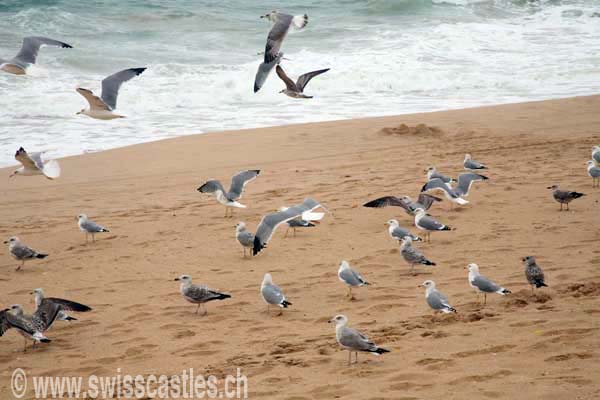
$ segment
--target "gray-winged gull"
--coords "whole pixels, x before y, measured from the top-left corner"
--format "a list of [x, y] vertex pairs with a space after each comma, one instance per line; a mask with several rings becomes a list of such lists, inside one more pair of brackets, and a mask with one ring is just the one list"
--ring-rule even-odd
[[451, 306], [446, 296], [437, 290], [436, 287], [435, 282], [431, 280], [427, 280], [420, 285], [426, 288], [425, 297], [428, 305], [433, 309], [445, 313], [449, 313], [456, 312], [456, 309]]
[[248, 183], [256, 179], [256, 177], [260, 174], [260, 170], [245, 170], [239, 172], [232, 177], [231, 184], [228, 192], [226, 191], [220, 181], [213, 179], [207, 181], [197, 188], [198, 192], [211, 194], [214, 195], [217, 201], [225, 206], [225, 217], [228, 217], [228, 210], [231, 209], [231, 217], [233, 217], [233, 208], [246, 208], [246, 206], [236, 201], [241, 198], [245, 187]]
[[486, 303], [487, 293], [497, 293], [501, 295], [511, 294], [511, 291], [499, 285], [480, 274], [478, 265], [474, 263], [470, 263], [467, 267], [468, 271], [468, 277], [469, 285], [474, 288], [477, 292], [477, 299], [479, 299], [479, 294], [481, 291], [484, 295], [484, 306]]
[[243, 249], [243, 258], [246, 258], [246, 249], [252, 249], [254, 246], [254, 235], [252, 232], [248, 231], [244, 222], [238, 222], [235, 227], [236, 229], [236, 238], [238, 242], [242, 245]]
[[51, 303], [56, 304], [61, 308], [57, 317], [58, 320], [67, 321], [77, 320], [77, 319], [68, 315], [65, 311], [82, 312], [88, 312], [93, 310], [89, 306], [76, 302], [69, 300], [53, 297], [45, 297], [42, 288], [36, 288], [31, 292], [34, 296], [37, 309], [45, 310], [49, 307], [47, 303]]
[[537, 265], [536, 260], [534, 256], [527, 256], [522, 259], [525, 265], [525, 275], [528, 282], [532, 288], [532, 294], [535, 288], [547, 287], [545, 280], [544, 274], [541, 268]]
[[187, 275], [182, 275], [173, 280], [180, 282], [180, 292], [184, 299], [191, 303], [198, 305], [195, 312], [197, 315], [199, 310], [202, 306], [204, 309], [204, 315], [209, 314], [204, 304], [211, 301], [220, 300], [231, 298], [231, 295], [218, 292], [210, 289], [205, 285], [193, 285], [191, 276]]
[[597, 187], [596, 186], [600, 187], [600, 167], [596, 166], [594, 161], [590, 159], [587, 163], [587, 170], [588, 174], [593, 180], [593, 187]]
[[388, 225], [388, 232], [391, 238], [398, 241], [402, 240], [405, 237], [409, 237], [415, 241], [421, 241], [421, 238], [413, 234], [408, 230], [400, 226], [397, 220], [393, 219], [387, 221], [386, 225]]
[[402, 240], [400, 247], [400, 253], [406, 262], [411, 265], [410, 273], [413, 273], [415, 264], [420, 264], [428, 266], [434, 266], [437, 264], [427, 259], [418, 249], [412, 247], [412, 240], [409, 236], [405, 236]]
[[360, 287], [366, 285], [370, 285], [370, 283], [365, 280], [358, 271], [352, 269], [347, 261], [343, 260], [340, 265], [338, 272], [338, 277], [341, 282], [347, 285], [349, 290], [347, 295], [351, 300], [354, 299], [352, 292], [352, 287]]
[[[278, 286], [273, 283], [272, 276], [268, 273], [266, 273], [261, 284], [261, 295], [263, 299], [267, 305], [267, 313], [269, 313], [271, 304], [280, 307], [281, 309], [286, 308], [293, 304], [287, 300], [282, 291]], [[280, 310], [280, 314], [283, 312]]]
[[335, 323], [336, 335], [336, 339], [339, 345], [349, 352], [348, 364], [351, 364], [351, 354], [355, 352], [355, 363], [358, 362], [358, 352], [367, 352], [376, 355], [380, 355], [391, 351], [378, 346], [372, 342], [365, 336], [356, 330], [348, 327], [348, 319], [345, 315], [339, 314], [327, 322], [331, 323]]
[[296, 82], [294, 82], [288, 77], [283, 69], [280, 65], [276, 65], [276, 73], [285, 84], [286, 85], [286, 89], [281, 90], [280, 93], [283, 93], [290, 97], [295, 98], [304, 98], [306, 99], [313, 98], [313, 96], [309, 96], [304, 94], [304, 89], [311, 79], [330, 70], [328, 69], [330, 68], [318, 70], [306, 73], [299, 76]]
[[16, 270], [19, 271], [24, 265], [26, 260], [35, 259], [43, 259], [49, 255], [47, 254], [38, 252], [27, 246], [18, 239], [20, 238], [14, 236], [3, 242], [8, 245], [10, 254], [17, 260], [21, 261], [21, 263]]
[[419, 229], [425, 231], [425, 241], [431, 242], [430, 236], [431, 232], [436, 231], [449, 231], [453, 229], [448, 226], [443, 224], [431, 217], [432, 216], [427, 215], [425, 211], [421, 209], [417, 209], [415, 212], [415, 226]]
[[17, 75], [25, 75], [28, 67], [36, 62], [39, 50], [43, 46], [51, 46], [63, 48], [72, 48], [72, 46], [66, 43], [45, 37], [24, 37], [21, 48], [15, 57], [7, 60], [0, 59], [0, 70]]
[[374, 208], [381, 208], [391, 206], [397, 206], [402, 208], [410, 215], [414, 215], [415, 209], [420, 208], [426, 210], [430, 209], [434, 202], [438, 202], [442, 200], [441, 198], [424, 193], [420, 193], [416, 202], [408, 196], [397, 197], [395, 196], [384, 196], [373, 200], [363, 204], [363, 207]]
[[575, 191], [561, 190], [558, 185], [553, 185], [547, 188], [553, 191], [553, 197], [556, 201], [560, 203], [560, 211], [563, 211], [563, 204], [567, 205], [566, 206], [566, 210], [569, 211], [569, 203], [575, 199], [579, 198], [585, 195], [585, 194]]
[[592, 159], [595, 160], [596, 163], [600, 164], [600, 146], [594, 146], [592, 149]]
[[432, 190], [441, 191], [446, 197], [450, 201], [459, 205], [464, 205], [468, 203], [468, 201], [462, 197], [468, 197], [472, 184], [477, 181], [488, 180], [486, 176], [474, 173], [463, 173], [458, 176], [458, 183], [454, 188], [450, 184], [444, 183], [441, 179], [436, 178], [429, 181], [422, 187], [421, 191], [424, 192]]
[[470, 154], [465, 154], [465, 157], [463, 162], [463, 166], [465, 170], [476, 170], [487, 169], [487, 166], [473, 159], [472, 158]]
[[28, 176], [37, 175], [42, 175], [51, 180], [59, 177], [61, 172], [59, 164], [56, 160], [43, 161], [42, 156], [43, 152], [35, 152], [29, 153], [22, 147], [20, 147], [15, 154], [15, 159], [23, 165], [13, 172], [9, 177], [12, 177], [18, 175]]
[[95, 233], [110, 232], [109, 230], [99, 225], [93, 221], [89, 220], [86, 214], [81, 214], [77, 216], [78, 224], [80, 230], [85, 233], [86, 243], [88, 242], [88, 235], [92, 235], [92, 240], [95, 241]]

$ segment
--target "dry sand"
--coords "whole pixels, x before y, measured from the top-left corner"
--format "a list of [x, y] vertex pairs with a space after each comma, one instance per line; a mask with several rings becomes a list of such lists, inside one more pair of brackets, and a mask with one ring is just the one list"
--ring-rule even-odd
[[[36, 176], [0, 180], [0, 236], [17, 235], [33, 247], [51, 254], [47, 259], [31, 262], [19, 273], [4, 247], [1, 253], [0, 304], [21, 303], [32, 310], [31, 288], [43, 287], [47, 294], [87, 303], [96, 310], [69, 324], [58, 322], [47, 334], [54, 342], [23, 354], [22, 340], [13, 330], [0, 339], [0, 399], [10, 398], [9, 377], [15, 367], [25, 367], [30, 375], [115, 375], [117, 369], [130, 374], [175, 374], [186, 368], [221, 376], [241, 367], [249, 379], [251, 399], [436, 399], [596, 399], [600, 397], [600, 189], [593, 189], [585, 167], [592, 146], [600, 143], [600, 96], [453, 111], [300, 125], [191, 136], [62, 159], [63, 177], [53, 182]], [[412, 229], [412, 219], [398, 208], [368, 209], [360, 205], [380, 195], [418, 195], [426, 166], [435, 165], [443, 173], [457, 175], [466, 151], [490, 166], [488, 182], [476, 185], [468, 206], [452, 212], [447, 201], [431, 209], [433, 216], [456, 227], [456, 231], [432, 234], [432, 244], [418, 245], [438, 265], [411, 277], [383, 223], [393, 217]], [[244, 260], [234, 236], [234, 224], [241, 219], [254, 231], [262, 215], [284, 205], [296, 204], [308, 195], [321, 201], [334, 212], [319, 227], [299, 232], [298, 237], [283, 239], [284, 228], [278, 231], [261, 256]], [[200, 182], [212, 177], [228, 181], [233, 172], [248, 168], [261, 168], [260, 178], [248, 185], [242, 202], [250, 207], [225, 220], [222, 206], [195, 191]], [[347, 366], [347, 353], [338, 348], [329, 318], [338, 313], [348, 314], [351, 325], [393, 352], [380, 357], [361, 355], [357, 365]], [[183, 273], [232, 295], [233, 299], [209, 305], [207, 317], [194, 316], [195, 307], [181, 299], [174, 278]], [[514, 291], [511, 296], [489, 296], [486, 308], [477, 305], [464, 268], [470, 262], [479, 263], [482, 273]], [[264, 272], [270, 272], [294, 305], [280, 317], [268, 316], [258, 290]], [[455, 315], [433, 316], [418, 285], [426, 279], [434, 279], [459, 312]], [[356, 290], [357, 301], [349, 302], [336, 274], [340, 260], [346, 259], [375, 285]], [[533, 297], [525, 280], [521, 257], [534, 253], [545, 270], [549, 286]], [[561, 212], [546, 187], [555, 182], [588, 195], [572, 203], [570, 212]], [[87, 246], [74, 218], [81, 212], [112, 230]]]

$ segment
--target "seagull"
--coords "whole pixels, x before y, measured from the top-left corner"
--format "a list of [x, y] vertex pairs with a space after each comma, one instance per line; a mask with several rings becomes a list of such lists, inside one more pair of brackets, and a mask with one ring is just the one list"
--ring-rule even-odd
[[593, 160], [589, 160], [587, 163], [587, 170], [588, 174], [593, 180], [593, 187], [597, 187], [596, 186], [600, 187], [600, 167], [596, 166]]
[[309, 72], [299, 76], [295, 84], [288, 76], [280, 65], [276, 65], [276, 73], [285, 84], [287, 88], [282, 90], [278, 93], [283, 93], [290, 97], [295, 98], [313, 98], [313, 96], [308, 96], [303, 93], [304, 89], [311, 79], [330, 70], [328, 68]]
[[12, 328], [16, 330], [25, 339], [24, 346], [24, 353], [27, 349], [27, 341], [32, 340], [34, 349], [37, 342], [48, 343], [52, 340], [47, 338], [44, 334], [56, 319], [60, 310], [59, 306], [55, 304], [50, 304], [42, 309], [38, 309], [32, 316], [25, 314], [21, 305], [16, 304], [7, 309], [0, 311], [0, 337], [8, 330]]
[[21, 264], [17, 267], [16, 271], [19, 271], [24, 265], [26, 260], [35, 259], [43, 259], [48, 256], [48, 254], [40, 253], [30, 248], [21, 242], [18, 237], [14, 236], [3, 242], [9, 245], [9, 251], [12, 256], [17, 260], [21, 261]]
[[439, 173], [435, 167], [430, 167], [426, 170], [427, 174], [427, 177], [428, 181], [435, 179], [440, 179], [445, 183], [449, 183], [454, 182], [454, 179]]
[[[293, 304], [286, 299], [286, 298], [279, 287], [273, 283], [271, 275], [267, 272], [264, 276], [261, 286], [261, 294], [263, 298], [267, 305], [267, 313], [269, 313], [270, 305], [275, 305], [281, 308], [286, 308]], [[281, 309], [279, 315], [282, 313]]]
[[305, 215], [310, 215], [311, 212], [319, 207], [324, 208], [320, 203], [307, 197], [302, 204], [296, 205], [288, 208], [283, 211], [280, 211], [264, 216], [261, 221], [256, 231], [254, 240], [253, 255], [256, 256], [260, 251], [266, 247], [277, 227], [283, 223], [299, 217], [305, 219]]
[[600, 164], [600, 146], [594, 146], [592, 149], [592, 159], [595, 160], [596, 163]]
[[536, 260], [534, 256], [525, 256], [522, 260], [525, 264], [525, 274], [528, 282], [532, 288], [532, 294], [535, 288], [547, 287], [544, 280], [544, 274], [541, 268], [537, 265]]
[[335, 316], [335, 317], [327, 322], [331, 323], [335, 323], [336, 335], [336, 339], [339, 345], [349, 351], [348, 365], [351, 365], [351, 355], [353, 351], [355, 354], [355, 363], [358, 363], [358, 352], [367, 352], [376, 355], [380, 355], [391, 351], [377, 346], [361, 333], [354, 329], [347, 327], [348, 319], [345, 315], [340, 314]]
[[480, 274], [478, 265], [474, 263], [470, 263], [466, 268], [469, 270], [468, 277], [469, 285], [474, 288], [477, 292], [477, 299], [479, 299], [479, 292], [484, 292], [484, 306], [486, 303], [487, 293], [497, 293], [501, 295], [511, 294], [511, 291], [505, 288], [498, 285]]
[[[287, 221], [288, 227], [285, 233], [284, 238], [288, 236], [289, 229], [293, 229], [293, 236], [296, 237], [296, 229], [299, 228], [315, 227], [324, 217], [326, 213], [318, 212], [304, 212], [301, 217], [300, 217]], [[280, 207], [278, 211], [286, 211], [289, 207]]]
[[415, 264], [420, 264], [428, 266], [434, 266], [437, 264], [427, 259], [418, 249], [412, 247], [412, 240], [408, 235], [402, 239], [402, 242], [400, 248], [400, 252], [405, 261], [411, 265], [410, 273], [413, 274]]
[[487, 169], [487, 166], [472, 159], [471, 155], [469, 154], [465, 154], [465, 157], [463, 162], [463, 166], [465, 170], [474, 170]]
[[432, 231], [449, 231], [453, 229], [439, 222], [430, 216], [426, 214], [425, 210], [417, 209], [415, 213], [415, 226], [419, 229], [425, 231], [425, 241], [431, 242], [430, 235]]
[[38, 310], [42, 310], [47, 309], [50, 307], [47, 303], [57, 304], [60, 308], [57, 318], [58, 320], [67, 321], [77, 320], [77, 319], [68, 315], [65, 311], [84, 312], [88, 312], [93, 310], [90, 307], [76, 302], [59, 298], [49, 297], [44, 297], [44, 291], [40, 288], [32, 290], [31, 294], [33, 294], [35, 298], [35, 303]]
[[347, 285], [349, 290], [347, 295], [351, 301], [353, 300], [352, 289], [354, 287], [360, 287], [366, 285], [372, 285], [364, 279], [356, 270], [352, 269], [347, 261], [343, 260], [340, 265], [338, 272], [338, 277], [341, 282]]
[[447, 297], [437, 290], [436, 287], [435, 282], [431, 280], [427, 280], [420, 285], [421, 286], [426, 288], [425, 297], [428, 304], [432, 309], [446, 313], [457, 313], [456, 309], [451, 306], [448, 301]]
[[236, 201], [241, 198], [246, 184], [254, 180], [259, 174], [261, 170], [246, 170], [238, 173], [232, 177], [230, 188], [227, 193], [219, 180], [211, 179], [198, 187], [197, 191], [204, 193], [209, 193], [214, 195], [218, 202], [222, 204], [226, 207], [225, 212], [225, 217], [228, 217], [228, 211], [231, 207], [231, 217], [233, 217], [233, 208], [246, 208], [246, 206]]
[[85, 233], [86, 243], [88, 242], [88, 234], [91, 234], [93, 242], [95, 240], [95, 234], [103, 232], [110, 232], [109, 230], [99, 225], [93, 221], [89, 220], [86, 214], [81, 214], [77, 216], [78, 224], [80, 230]]
[[559, 185], [553, 185], [547, 188], [553, 191], [553, 197], [556, 201], [560, 203], [560, 211], [563, 211], [563, 204], [566, 204], [566, 211], [570, 210], [569, 209], [569, 203], [575, 199], [579, 198], [585, 195], [585, 194], [573, 191], [560, 190]]
[[427, 194], [423, 193], [418, 195], [418, 200], [415, 202], [408, 196], [397, 197], [393, 196], [387, 196], [381, 197], [363, 204], [363, 207], [374, 208], [381, 208], [391, 206], [396, 206], [401, 207], [410, 215], [414, 215], [415, 209], [420, 208], [426, 210], [430, 209], [434, 202], [438, 202], [442, 200], [441, 198]]
[[297, 16], [281, 13], [277, 11], [272, 11], [259, 18], [266, 18], [274, 24], [268, 35], [265, 48], [264, 56], [264, 60], [259, 67], [255, 80], [254, 87], [254, 93], [258, 92], [264, 83], [268, 75], [274, 66], [278, 65], [283, 55], [280, 51], [283, 41], [292, 26], [297, 29], [303, 29], [308, 24], [308, 17], [306, 14]]
[[429, 181], [422, 187], [421, 192], [424, 192], [432, 190], [442, 191], [448, 200], [459, 205], [464, 205], [468, 203], [468, 201], [462, 197], [467, 197], [473, 182], [490, 179], [488, 177], [474, 173], [463, 173], [458, 176], [458, 183], [454, 188], [448, 184], [444, 183], [441, 179], [435, 178]]
[[386, 225], [389, 225], [388, 232], [391, 238], [400, 242], [403, 238], [408, 237], [415, 241], [422, 241], [421, 238], [413, 234], [405, 228], [400, 227], [398, 221], [394, 219], [390, 219], [392, 220], [387, 221]]
[[59, 177], [61, 172], [59, 164], [56, 160], [50, 160], [44, 163], [41, 156], [42, 156], [43, 152], [28, 153], [23, 147], [20, 147], [15, 154], [15, 159], [23, 165], [13, 172], [9, 177], [12, 177], [18, 175], [28, 176], [37, 175], [44, 175], [46, 178], [51, 180]]
[[246, 248], [252, 249], [254, 246], [254, 234], [247, 230], [246, 226], [244, 222], [238, 222], [235, 227], [236, 229], [236, 238], [238, 242], [242, 245], [243, 249], [243, 258], [246, 258]]
[[25, 75], [27, 70], [30, 65], [35, 64], [40, 47], [45, 46], [53, 46], [63, 48], [73, 48], [69, 44], [45, 37], [30, 37], [25, 37], [23, 40], [21, 49], [13, 59], [6, 60], [0, 59], [0, 70], [17, 75]]
[[116, 109], [118, 92], [122, 84], [143, 73], [147, 69], [144, 67], [142, 68], [131, 68], [123, 70], [109, 76], [102, 80], [102, 92], [101, 97], [94, 95], [92, 91], [84, 88], [77, 88], [76, 91], [84, 97], [89, 104], [89, 108], [85, 108], [75, 114], [81, 114], [86, 115], [92, 118], [103, 120], [108, 120], [126, 117], [112, 112]]
[[222, 300], [231, 298], [231, 295], [218, 292], [210, 289], [204, 285], [193, 285], [191, 276], [187, 275], [182, 275], [173, 280], [180, 282], [180, 291], [184, 299], [191, 303], [198, 304], [198, 306], [195, 313], [197, 314], [201, 306], [204, 308], [204, 315], [209, 314], [204, 304], [205, 303], [216, 300]]

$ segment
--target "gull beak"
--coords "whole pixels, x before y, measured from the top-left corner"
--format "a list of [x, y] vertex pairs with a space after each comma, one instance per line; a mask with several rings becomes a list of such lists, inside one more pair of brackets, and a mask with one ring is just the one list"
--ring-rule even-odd
[[179, 278], [175, 278], [174, 281], [180, 281], [180, 279]]
[[267, 18], [268, 16], [268, 14], [264, 15], [261, 15], [260, 18], [262, 19], [263, 18]]
[[75, 115], [80, 115], [81, 113], [81, 111], [78, 112], [77, 111]]
[[333, 322], [333, 320], [329, 320], [326, 322], [331, 323]]
[[9, 243], [9, 241], [5, 241], [2, 243], [7, 244]]

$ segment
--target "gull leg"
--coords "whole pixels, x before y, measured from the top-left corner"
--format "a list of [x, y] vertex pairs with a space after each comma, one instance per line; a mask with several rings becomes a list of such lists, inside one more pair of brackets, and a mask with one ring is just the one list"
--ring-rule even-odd
[[414, 263], [412, 263], [411, 266], [410, 272], [412, 275], [416, 275], [414, 273]]
[[86, 245], [88, 242], [88, 234], [89, 233], [85, 232], [85, 237]]
[[485, 307], [487, 298], [487, 293], [484, 293], [484, 303], [483, 303]]
[[287, 238], [288, 233], [290, 228], [288, 224], [288, 229], [287, 227], [286, 231], [284, 235], [284, 238]]
[[567, 201], [566, 206], [566, 210], [569, 211], [569, 204]]
[[355, 352], [355, 363], [358, 363], [358, 352]]
[[293, 227], [293, 236], [296, 237], [296, 227]]
[[348, 358], [348, 365], [351, 365], [351, 352], [349, 349]]
[[198, 310], [199, 310], [201, 304], [198, 304], [197, 308], [195, 312], [195, 314], [198, 314]]
[[95, 234], [93, 233], [91, 234], [92, 238], [92, 241], [95, 242]]
[[203, 312], [202, 316], [206, 316], [208, 313], [208, 311], [205, 305], [201, 303], [201, 305], [204, 307], [202, 307], [204, 311], [204, 314]]
[[27, 350], [27, 340], [28, 339], [24, 338], [24, 345], [23, 352], [25, 353]]

